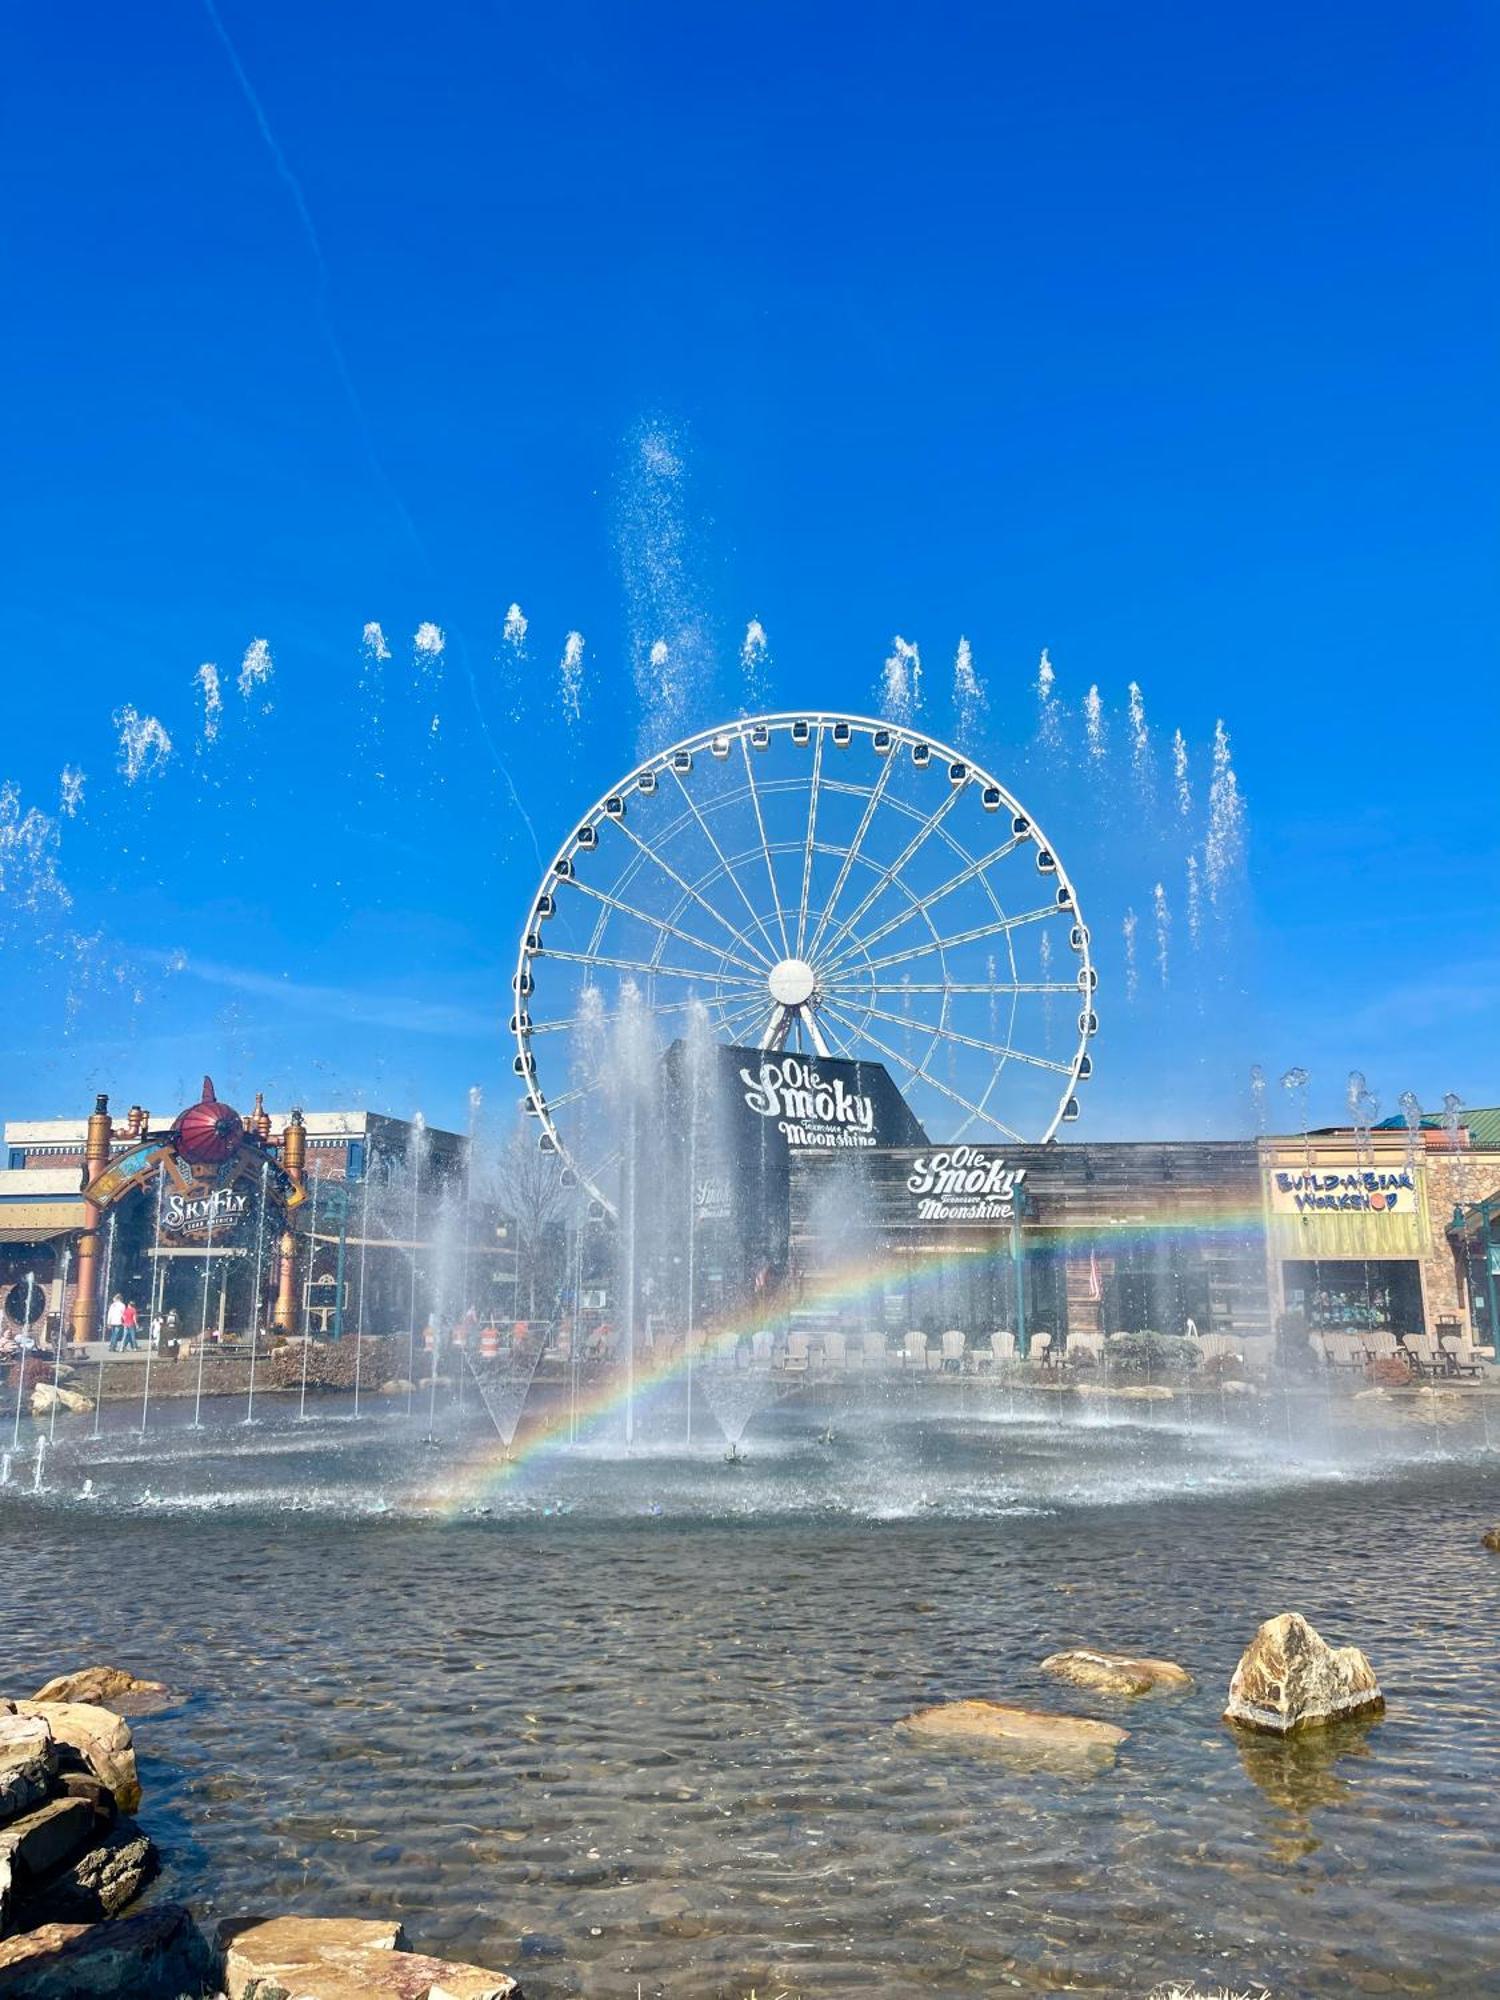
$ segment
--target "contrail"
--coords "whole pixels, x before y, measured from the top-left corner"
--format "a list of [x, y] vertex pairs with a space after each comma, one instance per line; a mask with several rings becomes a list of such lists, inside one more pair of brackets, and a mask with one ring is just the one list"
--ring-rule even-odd
[[290, 194], [318, 271], [317, 317], [360, 434], [371, 468], [430, 573], [433, 565], [414, 520], [386, 470], [375, 445], [373, 432], [331, 320], [328, 304], [330, 276], [322, 245], [302, 188], [274, 134], [265, 111], [213, 0], [202, 0], [205, 11], [226, 52], [242, 94], [254, 118], [277, 173]]
[[[360, 433], [372, 470], [400, 518], [429, 575], [436, 575], [432, 560], [414, 520], [386, 470], [375, 445], [372, 429], [332, 323], [328, 303], [330, 274], [319, 235], [301, 185], [275, 135], [214, 0], [202, 0], [205, 11], [226, 52], [242, 94], [254, 118], [277, 174], [289, 191], [318, 272], [317, 306], [318, 320]], [[478, 686], [462, 639], [457, 642], [481, 731], [489, 753], [505, 781], [516, 808], [531, 837], [539, 868], [544, 865], [536, 834], [511, 774], [494, 742], [481, 705]]]

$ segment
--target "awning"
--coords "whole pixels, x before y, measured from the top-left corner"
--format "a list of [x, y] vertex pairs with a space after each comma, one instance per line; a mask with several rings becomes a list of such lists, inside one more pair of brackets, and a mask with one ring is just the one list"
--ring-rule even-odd
[[85, 1207], [81, 1201], [53, 1201], [49, 1202], [0, 1202], [0, 1245], [36, 1243], [48, 1241], [84, 1228], [87, 1218]]

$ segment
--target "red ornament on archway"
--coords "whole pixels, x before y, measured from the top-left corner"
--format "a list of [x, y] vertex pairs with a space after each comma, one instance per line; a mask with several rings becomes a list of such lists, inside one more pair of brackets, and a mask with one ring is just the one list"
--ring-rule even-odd
[[175, 1149], [179, 1156], [193, 1164], [221, 1165], [237, 1150], [244, 1138], [243, 1120], [234, 1109], [216, 1099], [212, 1078], [204, 1076], [201, 1100], [179, 1114], [172, 1127]]

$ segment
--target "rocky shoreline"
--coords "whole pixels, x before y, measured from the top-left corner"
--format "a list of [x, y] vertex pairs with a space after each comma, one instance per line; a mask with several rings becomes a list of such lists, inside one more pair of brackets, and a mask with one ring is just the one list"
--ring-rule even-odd
[[251, 1916], [224, 1920], [207, 1938], [186, 1906], [167, 1901], [124, 1915], [160, 1871], [157, 1850], [133, 1817], [142, 1798], [130, 1720], [174, 1706], [181, 1700], [164, 1685], [104, 1665], [57, 1677], [26, 1699], [0, 1701], [0, 1993], [7, 2000], [303, 2000], [523, 2000], [518, 1984], [504, 1973], [415, 1952], [398, 1922], [292, 1916]]

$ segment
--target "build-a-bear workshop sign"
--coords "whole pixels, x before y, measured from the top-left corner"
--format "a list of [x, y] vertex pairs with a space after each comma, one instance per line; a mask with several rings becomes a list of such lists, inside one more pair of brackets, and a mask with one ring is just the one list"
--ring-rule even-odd
[[160, 1203], [159, 1225], [163, 1235], [200, 1239], [229, 1237], [250, 1213], [262, 1186], [268, 1203], [285, 1212], [305, 1200], [304, 1192], [258, 1139], [248, 1134], [238, 1113], [216, 1099], [211, 1079], [205, 1076], [201, 1100], [183, 1112], [165, 1134], [149, 1135], [115, 1158], [83, 1190], [84, 1199], [102, 1210], [113, 1206], [134, 1189], [154, 1184]]

